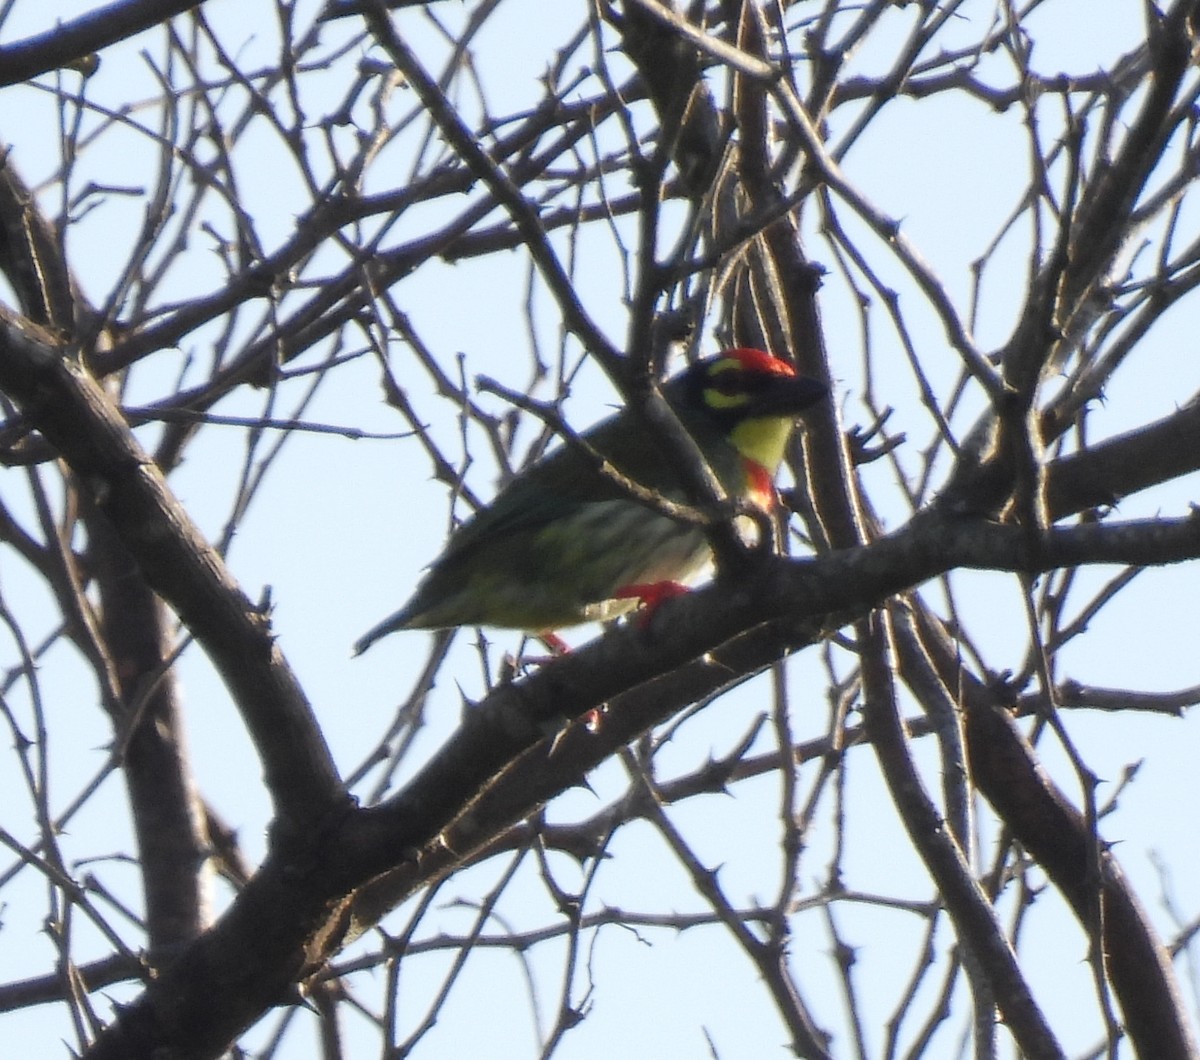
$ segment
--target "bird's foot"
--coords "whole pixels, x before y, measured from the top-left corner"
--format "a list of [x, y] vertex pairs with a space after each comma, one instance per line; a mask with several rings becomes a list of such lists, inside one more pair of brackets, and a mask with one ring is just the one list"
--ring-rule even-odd
[[540, 641], [554, 656], [559, 656], [569, 654], [571, 650], [566, 641], [553, 631], [547, 630], [537, 634], [536, 639]]
[[636, 583], [618, 588], [614, 594], [615, 599], [635, 599], [639, 602], [637, 622], [640, 628], [646, 628], [655, 612], [663, 602], [688, 593], [692, 590], [678, 582], [669, 580], [651, 583]]
[[541, 666], [549, 663], [562, 656], [570, 653], [571, 649], [565, 640], [552, 631], [543, 631], [533, 636], [533, 639], [541, 642], [550, 654], [546, 655], [522, 655], [522, 663], [526, 666]]

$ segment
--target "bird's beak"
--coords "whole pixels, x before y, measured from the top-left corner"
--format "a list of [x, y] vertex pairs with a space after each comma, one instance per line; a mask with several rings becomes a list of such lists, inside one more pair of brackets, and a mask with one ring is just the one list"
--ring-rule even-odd
[[795, 417], [827, 395], [828, 389], [823, 383], [810, 377], [778, 374], [769, 376], [751, 397], [749, 417], [786, 416]]

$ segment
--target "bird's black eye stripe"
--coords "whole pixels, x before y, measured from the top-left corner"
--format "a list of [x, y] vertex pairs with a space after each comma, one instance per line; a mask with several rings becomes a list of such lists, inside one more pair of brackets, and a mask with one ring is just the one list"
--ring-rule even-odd
[[746, 373], [739, 370], [728, 369], [714, 374], [711, 380], [712, 387], [720, 393], [726, 395], [734, 395], [746, 392], [748, 388], [747, 383]]
[[710, 375], [709, 387], [726, 396], [744, 395], [749, 396], [757, 394], [770, 387], [776, 378], [758, 373], [736, 369], [728, 369]]

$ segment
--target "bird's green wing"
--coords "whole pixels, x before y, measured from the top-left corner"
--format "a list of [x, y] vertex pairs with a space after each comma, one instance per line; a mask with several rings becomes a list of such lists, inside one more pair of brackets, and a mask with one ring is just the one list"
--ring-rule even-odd
[[[481, 540], [497, 544], [507, 537], [535, 531], [565, 516], [582, 504], [619, 499], [627, 495], [618, 485], [593, 468], [584, 455], [568, 445], [561, 444], [536, 464], [523, 470], [506, 485], [491, 502], [466, 521], [454, 534], [442, 559], [462, 558], [474, 551]], [[617, 442], [623, 432], [617, 428], [615, 417], [598, 424], [587, 436], [588, 444], [611, 460], [625, 462], [646, 448], [637, 439]]]
[[[498, 545], [513, 535], [528, 534], [559, 520], [581, 505], [631, 498], [621, 485], [597, 470], [585, 456], [570, 445], [561, 445], [541, 461], [518, 474], [492, 501], [456, 530], [441, 561], [466, 558], [483, 541]], [[628, 478], [675, 501], [684, 499], [674, 467], [640, 425], [630, 423], [628, 416], [613, 416], [590, 429], [584, 437], [589, 446]], [[739, 485], [731, 480], [737, 472], [737, 453], [723, 438], [695, 437], [728, 489]], [[687, 423], [694, 436], [702, 432], [704, 426]]]

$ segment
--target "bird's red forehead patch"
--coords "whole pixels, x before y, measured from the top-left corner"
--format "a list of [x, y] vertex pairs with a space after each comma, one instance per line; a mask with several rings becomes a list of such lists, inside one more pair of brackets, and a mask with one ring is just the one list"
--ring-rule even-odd
[[792, 366], [785, 361], [761, 350], [749, 348], [737, 348], [726, 351], [726, 355], [735, 358], [745, 370], [760, 373], [768, 373], [791, 376], [796, 374]]

